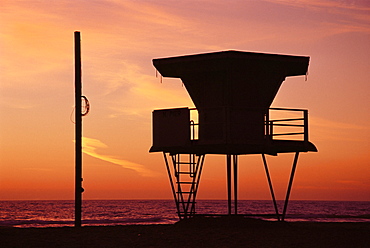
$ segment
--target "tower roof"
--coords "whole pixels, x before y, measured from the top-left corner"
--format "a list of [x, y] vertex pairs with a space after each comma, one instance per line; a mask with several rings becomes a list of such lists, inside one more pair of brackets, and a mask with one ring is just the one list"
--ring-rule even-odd
[[267, 108], [270, 106], [282, 83], [286, 77], [291, 76], [306, 75], [310, 57], [249, 52], [235, 51], [231, 50], [229, 51], [224, 51], [200, 54], [154, 59], [153, 64], [163, 77], [168, 77], [181, 78], [194, 103], [198, 109], [213, 107], [234, 107]]
[[293, 76], [304, 75], [307, 73], [309, 57], [303, 56], [273, 54], [227, 50], [228, 51], [223, 51], [199, 54], [153, 59], [153, 63], [156, 69], [165, 77], [169, 77], [180, 78], [190, 73], [194, 73], [198, 71], [206, 71], [221, 70], [225, 68], [230, 62], [239, 63], [243, 66], [247, 66], [258, 61], [261, 66], [270, 66], [274, 65], [284, 69], [286, 76]]

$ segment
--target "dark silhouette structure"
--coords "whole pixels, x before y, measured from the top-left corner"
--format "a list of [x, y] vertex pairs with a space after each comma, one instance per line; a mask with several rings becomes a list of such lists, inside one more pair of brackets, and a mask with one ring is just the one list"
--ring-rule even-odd
[[[164, 77], [180, 78], [187, 90], [197, 109], [183, 108], [153, 110], [153, 144], [149, 152], [163, 152], [173, 194], [176, 204], [179, 218], [183, 219], [196, 215], [196, 198], [202, 170], [206, 154], [226, 154], [228, 201], [228, 215], [237, 214], [237, 184], [238, 156], [248, 154], [261, 154], [273, 202], [278, 220], [284, 220], [285, 215], [298, 158], [300, 152], [317, 152], [316, 147], [309, 141], [308, 132], [308, 110], [297, 109], [269, 108], [273, 101], [282, 83], [286, 77], [293, 76], [306, 75], [309, 63], [309, 57], [234, 51], [219, 52], [155, 59], [153, 63], [158, 72]], [[276, 155], [280, 153], [296, 153], [288, 186], [283, 213], [279, 214], [269, 173], [265, 155]], [[191, 119], [192, 111], [198, 113], [198, 123]], [[234, 192], [234, 211], [232, 207], [232, 187]], [[171, 167], [168, 160], [172, 161]]]
[[82, 96], [82, 79], [81, 46], [81, 36], [79, 31], [74, 31], [74, 41], [75, 73], [75, 227], [81, 227], [82, 209], [82, 194], [84, 190], [82, 186], [82, 180], [83, 182], [82, 173], [82, 117], [88, 114], [89, 110], [89, 102], [86, 96]]

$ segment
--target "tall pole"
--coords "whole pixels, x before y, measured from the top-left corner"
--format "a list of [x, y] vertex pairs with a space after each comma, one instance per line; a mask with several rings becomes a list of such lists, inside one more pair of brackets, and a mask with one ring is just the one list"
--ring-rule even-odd
[[81, 56], [80, 32], [76, 31], [74, 34], [75, 56], [75, 227], [81, 227], [82, 198], [82, 143], [82, 119], [81, 106], [82, 84]]

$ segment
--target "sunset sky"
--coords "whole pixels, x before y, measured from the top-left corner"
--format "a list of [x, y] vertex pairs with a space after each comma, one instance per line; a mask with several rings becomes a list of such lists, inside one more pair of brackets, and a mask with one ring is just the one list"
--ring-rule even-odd
[[[84, 149], [83, 166], [84, 199], [172, 199], [162, 153], [148, 153], [151, 143], [151, 117], [153, 109], [194, 106], [184, 87], [179, 79], [156, 78], [152, 58], [226, 50], [233, 50], [311, 56], [307, 81], [304, 76], [289, 78], [284, 82], [272, 106], [309, 109], [310, 139], [318, 148], [319, 153], [303, 153], [299, 158], [291, 199], [302, 200], [370, 200], [370, 2], [366, 0], [228, 0], [138, 0], [134, 1], [116, 0], [0, 0], [0, 200], [43, 199], [74, 199], [74, 126], [73, 122], [74, 81], [73, 31], [80, 30], [82, 35], [83, 93], [90, 99], [91, 111], [83, 120]], [[239, 199], [270, 199], [261, 155], [240, 156]], [[206, 160], [198, 195], [199, 199], [226, 199], [226, 169], [224, 156], [209, 155]], [[284, 198], [294, 154], [285, 154], [275, 157], [267, 156], [277, 199]]]

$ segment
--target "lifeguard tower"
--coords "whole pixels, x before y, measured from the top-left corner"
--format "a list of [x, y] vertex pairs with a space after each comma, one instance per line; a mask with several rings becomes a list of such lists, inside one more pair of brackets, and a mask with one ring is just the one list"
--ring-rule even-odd
[[[273, 101], [282, 83], [286, 77], [293, 76], [306, 75], [309, 63], [309, 57], [234, 51], [223, 51], [218, 52], [154, 59], [152, 64], [163, 77], [180, 78], [197, 109], [187, 108], [178, 108], [153, 110], [153, 144], [149, 152], [163, 152], [166, 166], [179, 218], [184, 219], [194, 216], [196, 212], [196, 198], [206, 153], [226, 155], [227, 175], [228, 209], [228, 215], [237, 214], [237, 183], [238, 155], [261, 154], [276, 214], [278, 220], [284, 220], [298, 158], [300, 152], [317, 152], [316, 147], [309, 141], [308, 132], [308, 111], [300, 109], [269, 108]], [[279, 153], [295, 153], [284, 206], [283, 213], [279, 214], [266, 160], [264, 154], [275, 155]], [[198, 111], [198, 124], [191, 119], [191, 111]], [[280, 118], [273, 119], [273, 113]], [[232, 187], [234, 194], [232, 198]]]

